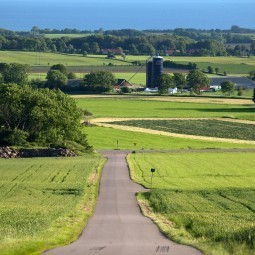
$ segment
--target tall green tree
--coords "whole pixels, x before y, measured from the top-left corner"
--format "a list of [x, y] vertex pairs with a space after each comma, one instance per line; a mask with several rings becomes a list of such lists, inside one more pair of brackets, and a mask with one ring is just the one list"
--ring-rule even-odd
[[208, 66], [207, 71], [208, 69], [208, 73], [212, 74], [213, 72], [213, 70], [212, 66]]
[[252, 99], [255, 104], [255, 89], [254, 87], [253, 94], [253, 98]]
[[47, 84], [49, 88], [56, 88], [54, 89], [60, 88], [67, 85], [67, 80], [68, 80], [67, 76], [58, 70], [50, 70], [47, 75]]
[[10, 63], [12, 64], [2, 64], [0, 70], [1, 75], [2, 73], [2, 78], [5, 84], [6, 83], [16, 83], [20, 85], [24, 85], [28, 84], [28, 73], [29, 69], [28, 65], [19, 64], [15, 63]]
[[84, 86], [89, 90], [95, 92], [108, 92], [112, 90], [113, 89], [113, 85], [115, 85], [116, 81], [114, 74], [108, 71], [99, 71], [95, 72], [92, 72], [84, 76]]
[[235, 88], [235, 84], [233, 82], [229, 81], [225, 81], [221, 83], [221, 89], [222, 93], [227, 93], [229, 95], [233, 94]]
[[28, 86], [20, 86], [16, 84], [0, 84], [0, 145], [20, 145], [32, 142], [41, 145], [67, 146], [71, 142], [76, 142], [86, 147], [88, 146], [85, 135], [82, 134], [80, 121], [82, 117], [82, 112], [77, 106], [75, 100], [66, 95], [59, 90], [39, 89], [34, 89]]
[[68, 72], [66, 67], [62, 64], [55, 64], [57, 65], [52, 65], [49, 71], [53, 70], [57, 70], [64, 74], [66, 76], [68, 76]]
[[173, 79], [176, 86], [181, 92], [182, 93], [183, 88], [186, 84], [187, 83], [186, 76], [184, 74], [180, 73], [174, 73], [173, 75]]
[[173, 78], [168, 74], [161, 74], [161, 75], [157, 81], [156, 82], [157, 86], [158, 84], [158, 88], [159, 94], [168, 94], [168, 91], [170, 87], [174, 87], [174, 85]]
[[192, 90], [197, 94], [201, 94], [201, 89], [206, 88], [208, 88], [210, 83], [210, 80], [202, 71], [198, 70], [191, 70], [188, 75], [187, 78], [187, 80]]

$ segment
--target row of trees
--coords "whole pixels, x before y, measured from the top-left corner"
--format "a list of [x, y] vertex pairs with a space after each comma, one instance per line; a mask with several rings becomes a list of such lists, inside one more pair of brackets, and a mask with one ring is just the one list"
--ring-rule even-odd
[[[180, 92], [182, 93], [183, 88], [186, 87], [190, 89], [190, 91], [200, 95], [201, 91], [206, 90], [209, 88], [210, 80], [204, 73], [199, 70], [192, 70], [188, 73], [187, 77], [185, 74], [179, 73], [175, 73], [171, 76], [167, 74], [162, 74], [157, 83], [159, 84], [159, 93], [162, 94], [168, 94], [169, 87], [170, 88], [172, 88], [177, 87]], [[230, 96], [234, 92], [235, 88], [235, 84], [233, 82], [229, 81], [225, 81], [221, 83], [221, 92]], [[240, 86], [238, 89], [238, 95], [241, 96], [242, 94], [242, 89]]]
[[[222, 41], [215, 39], [204, 39], [197, 41], [188, 37], [171, 34], [167, 35], [141, 36], [122, 36], [103, 34], [97, 34], [84, 37], [74, 38], [66, 37], [49, 39], [43, 36], [23, 36], [19, 35], [11, 36], [0, 36], [0, 50], [19, 50], [30, 51], [53, 52], [67, 53], [74, 54], [74, 53], [81, 54], [98, 54], [102, 53], [102, 49], [121, 48], [125, 54], [138, 55], [154, 55], [156, 51], [164, 54], [165, 50], [170, 49], [174, 49], [176, 55], [189, 55], [212, 56], [237, 55], [245, 52], [245, 54], [255, 54], [255, 42], [250, 41], [251, 47], [245, 46], [236, 46], [233, 48], [226, 48], [225, 43]], [[244, 49], [240, 47], [246, 47]]]
[[208, 88], [210, 81], [210, 80], [202, 71], [198, 70], [190, 70], [187, 76], [185, 74], [181, 73], [174, 73], [172, 77], [168, 74], [162, 74], [158, 80], [157, 83], [159, 87], [159, 93], [162, 94], [167, 94], [170, 87], [171, 88], [177, 87], [181, 92], [181, 94], [184, 87], [188, 88], [193, 92], [197, 94], [201, 94], [201, 90]]

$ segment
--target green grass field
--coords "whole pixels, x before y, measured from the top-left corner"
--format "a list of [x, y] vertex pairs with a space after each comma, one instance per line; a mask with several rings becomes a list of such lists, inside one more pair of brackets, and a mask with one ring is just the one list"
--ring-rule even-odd
[[255, 145], [249, 144], [235, 144], [228, 142], [216, 142], [200, 140], [171, 137], [144, 133], [138, 132], [127, 131], [110, 128], [92, 126], [90, 127], [84, 127], [84, 133], [86, 133], [89, 144], [92, 144], [96, 150], [105, 149], [117, 149], [117, 139], [118, 141], [118, 149], [139, 150], [160, 150], [183, 149], [197, 149], [220, 148], [255, 148]]
[[[121, 56], [117, 56], [116, 59], [107, 59], [105, 55], [88, 55], [87, 57], [77, 54], [72, 54], [40, 53], [33, 52], [11, 51], [0, 51], [0, 62], [12, 63], [13, 62], [25, 64], [32, 66], [49, 66], [60, 63], [70, 67], [73, 66], [106, 66], [110, 63], [114, 65], [130, 65], [134, 61], [138, 61], [145, 62], [148, 56], [127, 56], [125, 62]], [[206, 70], [209, 65], [214, 68], [218, 67], [221, 73], [222, 72], [226, 71], [228, 75], [231, 74], [239, 74], [246, 75], [250, 71], [255, 69], [255, 57], [246, 58], [234, 57], [174, 57], [164, 57], [164, 60], [170, 60], [179, 63], [187, 63], [192, 62], [197, 63], [198, 67]]]
[[[246, 74], [250, 71], [255, 69], [255, 57], [246, 58], [236, 57], [198, 57], [180, 56], [182, 57], [176, 56], [171, 56], [167, 57], [164, 57], [164, 60], [170, 60], [178, 63], [187, 64], [190, 62], [195, 63], [197, 64], [199, 68], [207, 70], [207, 66], [212, 66], [214, 68], [218, 67], [222, 73], [225, 71], [229, 74]], [[147, 58], [147, 56], [127, 56], [126, 60], [129, 61], [145, 61]]]
[[42, 251], [58, 245], [66, 244], [74, 240], [78, 237], [92, 212], [97, 197], [98, 181], [100, 176], [103, 160], [99, 155], [87, 155], [83, 156], [70, 158], [42, 158], [20, 159], [0, 159], [0, 172], [1, 176], [0, 187], [0, 197], [1, 201], [0, 208], [0, 255], [36, 254], [40, 254]]
[[[173, 133], [192, 135], [201, 136], [215, 137], [224, 138], [244, 140], [250, 140], [255, 141], [255, 131], [254, 133], [255, 125], [253, 124], [239, 123], [222, 121], [218, 120], [199, 120], [194, 120], [134, 120], [113, 122], [113, 124], [129, 126], [138, 127], [156, 130]], [[245, 130], [245, 132], [242, 131]]]
[[152, 183], [153, 191], [139, 194], [138, 198], [141, 204], [146, 204], [153, 209], [148, 215], [153, 218], [164, 232], [171, 238], [179, 242], [195, 246], [203, 250], [205, 254], [216, 255], [251, 255], [255, 253], [255, 231], [254, 227], [255, 213], [255, 206], [254, 202], [255, 196], [255, 192], [254, 188], [255, 182], [254, 173], [255, 161], [255, 152], [217, 152], [196, 152], [184, 153], [180, 152], [166, 153], [146, 153], [132, 154], [128, 156], [128, 160], [132, 177], [136, 182], [140, 183], [149, 188], [151, 187], [151, 167], [156, 169]]
[[164, 117], [175, 117], [179, 118], [186, 117], [192, 118], [199, 117], [227, 117], [252, 120], [255, 120], [255, 108], [251, 100], [251, 105], [237, 105], [223, 104], [201, 103], [166, 102], [160, 101], [152, 101], [145, 97], [137, 97], [124, 97], [106, 98], [108, 97], [95, 98], [77, 99], [78, 106], [84, 109], [86, 109], [93, 113], [95, 117], [149, 117], [153, 118]]
[[13, 51], [0, 51], [0, 62], [11, 63], [16, 63], [27, 64], [31, 66], [49, 66], [60, 63], [66, 66], [106, 66], [110, 63], [117, 65], [130, 65], [126, 62], [123, 62], [121, 58], [113, 59], [107, 59], [105, 55], [88, 55], [86, 58], [81, 55], [77, 54], [71, 54], [49, 53], [45, 53], [43, 52], [39, 53], [35, 52]]

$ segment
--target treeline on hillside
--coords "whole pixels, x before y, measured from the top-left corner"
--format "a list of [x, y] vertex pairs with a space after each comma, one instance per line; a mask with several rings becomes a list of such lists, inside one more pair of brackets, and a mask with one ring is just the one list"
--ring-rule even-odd
[[227, 48], [223, 42], [216, 40], [206, 40], [196, 41], [187, 37], [172, 35], [144, 36], [124, 37], [126, 36], [97, 35], [93, 35], [77, 38], [66, 37], [49, 39], [51, 38], [28, 36], [0, 36], [0, 50], [12, 50], [31, 51], [68, 53], [71, 54], [102, 54], [104, 49], [112, 49], [119, 48], [124, 54], [139, 55], [153, 55], [157, 52], [166, 56], [168, 48], [173, 50], [172, 55], [184, 55], [207, 56], [241, 55], [243, 52], [247, 55], [255, 54], [255, 41], [249, 47], [237, 45], [233, 48]]
[[[237, 56], [244, 55], [246, 56], [255, 54], [255, 43], [249, 35], [237, 32], [246, 32], [254, 30], [244, 29], [234, 26], [227, 32], [224, 30], [210, 30], [188, 29], [177, 28], [168, 33], [155, 33], [153, 29], [150, 33], [133, 29], [112, 30], [82, 31], [76, 29], [50, 30], [33, 27], [31, 31], [27, 32], [16, 32], [0, 29], [0, 50], [16, 50], [29, 51], [54, 52], [75, 54], [105, 54], [105, 50], [109, 50], [119, 48], [118, 54], [145, 55], [153, 55], [157, 52], [163, 55], [183, 55], [206, 56], [216, 56], [233, 55]], [[48, 38], [43, 35], [48, 33], [65, 33], [67, 36], [59, 38]], [[81, 32], [89, 34], [83, 37], [75, 38], [68, 37], [68, 34]], [[236, 31], [236, 33], [231, 32]]]

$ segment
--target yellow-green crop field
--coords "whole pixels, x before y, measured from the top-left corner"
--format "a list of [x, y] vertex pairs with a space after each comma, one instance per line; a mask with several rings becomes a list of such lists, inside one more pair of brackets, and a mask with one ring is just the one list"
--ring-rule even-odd
[[58, 245], [63, 245], [77, 239], [93, 210], [97, 196], [99, 176], [100, 178], [103, 160], [101, 156], [92, 154], [78, 157], [66, 158], [41, 158], [19, 159], [0, 159], [0, 173], [1, 177], [0, 184], [0, 255], [9, 254], [40, 254], [42, 251]]

